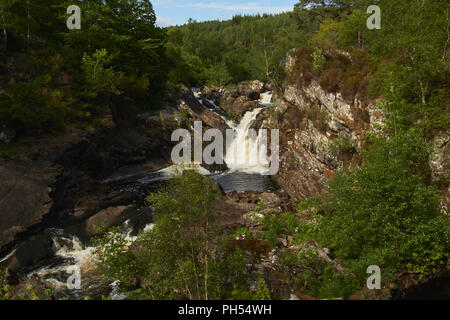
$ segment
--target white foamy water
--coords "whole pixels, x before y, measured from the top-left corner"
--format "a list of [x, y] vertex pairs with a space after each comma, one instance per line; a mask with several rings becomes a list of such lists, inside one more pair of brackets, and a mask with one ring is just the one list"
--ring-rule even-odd
[[[84, 246], [80, 240], [75, 236], [70, 238], [62, 235], [63, 230], [56, 230], [56, 234], [52, 236], [53, 246], [55, 253], [55, 257], [58, 261], [57, 263], [42, 267], [26, 275], [29, 277], [36, 275], [50, 288], [54, 290], [57, 294], [68, 295], [73, 298], [81, 298], [90, 292], [94, 292], [106, 284], [96, 268], [95, 247]], [[74, 272], [73, 267], [79, 268], [81, 275], [81, 290], [69, 290], [67, 286], [67, 280]]]
[[270, 162], [267, 156], [267, 146], [266, 141], [264, 141], [263, 131], [256, 132], [258, 131], [250, 128], [263, 108], [258, 108], [246, 113], [239, 124], [232, 127], [235, 131], [235, 136], [231, 143], [227, 147], [225, 158], [224, 160], [231, 171], [237, 171], [252, 174], [263, 174], [268, 171]]
[[187, 170], [193, 170], [197, 172], [202, 175], [207, 175], [211, 174], [207, 169], [203, 168], [200, 164], [196, 163], [187, 163], [189, 164], [185, 164], [173, 165], [169, 167], [163, 169], [157, 172], [161, 173], [167, 177], [172, 177], [182, 173]]
[[[57, 295], [68, 297], [75, 299], [82, 299], [86, 296], [102, 294], [108, 291], [108, 287], [112, 289], [110, 296], [116, 300], [123, 298], [119, 293], [119, 281], [108, 284], [101, 275], [96, 265], [97, 262], [96, 247], [86, 246], [75, 236], [70, 237], [64, 236], [62, 230], [55, 230], [55, 234], [52, 236], [55, 262], [31, 272], [26, 276], [30, 278], [36, 274], [46, 286], [54, 290]], [[67, 285], [67, 281], [74, 272], [73, 266], [80, 270], [81, 280], [81, 289], [69, 289]], [[132, 236], [133, 229], [128, 219], [123, 226], [122, 235], [129, 245], [136, 240], [138, 236]], [[144, 232], [152, 229], [155, 224], [147, 224], [143, 230]]]
[[[252, 125], [263, 108], [258, 108], [246, 113], [238, 125], [220, 113], [222, 112], [216, 112], [236, 134], [233, 140], [230, 143], [227, 136], [227, 147], [224, 160], [231, 172], [239, 172], [251, 174], [259, 174], [263, 175], [269, 171], [270, 163], [267, 153], [267, 138], [262, 131], [257, 132], [250, 129]], [[270, 90], [261, 94], [259, 102], [262, 106], [267, 107], [272, 105], [272, 99], [273, 95]], [[191, 88], [193, 94], [200, 103], [204, 104], [200, 88]], [[221, 109], [216, 105], [213, 101], [204, 99], [218, 111]]]
[[270, 106], [272, 105], [272, 101], [273, 93], [270, 91], [262, 93], [260, 98], [259, 103], [265, 106]]
[[148, 184], [154, 182], [162, 181], [166, 181], [182, 173], [187, 170], [193, 170], [202, 175], [210, 175], [211, 173], [207, 169], [203, 168], [200, 164], [196, 163], [188, 163], [184, 164], [173, 165], [152, 173], [148, 175], [141, 179], [136, 181], [143, 184]]

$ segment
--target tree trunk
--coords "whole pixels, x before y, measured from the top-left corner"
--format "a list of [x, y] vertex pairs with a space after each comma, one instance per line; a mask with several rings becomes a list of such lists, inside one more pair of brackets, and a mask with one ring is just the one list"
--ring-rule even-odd
[[7, 44], [8, 40], [6, 27], [5, 14], [4, 9], [2, 9], [2, 16], [3, 34], [3, 51], [6, 55], [7, 49]]
[[200, 299], [200, 294], [199, 281], [198, 283], [199, 279], [197, 272], [197, 270], [195, 266], [195, 262], [194, 251], [192, 241], [191, 239], [190, 243], [191, 251], [191, 255], [192, 261], [194, 268], [195, 282], [196, 286], [197, 294], [198, 299]]
[[427, 86], [424, 87], [422, 80], [420, 78], [419, 82], [421, 90], [421, 99], [423, 104], [425, 105], [426, 103], [426, 92]]

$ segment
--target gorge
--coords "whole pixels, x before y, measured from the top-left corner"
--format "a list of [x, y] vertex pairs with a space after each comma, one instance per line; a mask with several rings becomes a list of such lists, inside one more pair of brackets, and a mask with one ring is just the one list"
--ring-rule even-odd
[[[92, 199], [92, 191], [78, 190], [79, 195], [66, 193], [70, 179], [81, 179], [72, 174], [63, 181], [64, 171], [60, 174], [53, 195], [63, 192], [67, 194], [60, 205], [56, 197], [51, 214], [25, 233], [17, 233], [15, 239], [3, 249], [0, 264], [6, 266], [15, 274], [16, 280], [41, 284], [53, 290], [57, 298], [81, 299], [86, 296], [97, 298], [107, 295], [112, 299], [124, 298], [118, 293], [119, 283], [106, 283], [96, 269], [95, 249], [88, 240], [97, 233], [95, 225], [106, 222], [106, 227], [119, 226], [124, 239], [132, 244], [139, 231], [152, 229], [152, 213], [144, 198], [149, 191], [155, 191], [175, 174], [187, 169], [192, 169], [217, 181], [226, 194], [223, 201], [227, 204], [224, 212], [236, 212], [237, 216], [245, 216], [249, 209], [254, 207], [261, 195], [266, 199], [279, 198], [281, 193], [293, 199], [303, 199], [323, 192], [327, 180], [336, 169], [351, 165], [353, 160], [330, 154], [327, 146], [331, 141], [330, 136], [338, 136], [341, 131], [356, 145], [361, 145], [363, 133], [375, 123], [383, 120], [383, 115], [370, 106], [365, 106], [369, 113], [367, 120], [358, 119], [358, 110], [337, 95], [325, 93], [319, 86], [312, 84], [301, 93], [287, 84], [283, 97], [265, 89], [265, 85], [256, 81], [249, 85], [242, 85], [238, 96], [241, 100], [246, 90], [251, 92], [252, 97], [258, 96], [258, 106], [243, 113], [242, 117], [233, 120], [214, 98], [210, 88], [205, 87], [200, 91], [185, 89], [179, 101], [179, 109], [168, 108], [165, 115], [145, 116], [145, 126], [151, 123], [151, 130], [159, 129], [159, 137], [168, 140], [171, 134], [167, 127], [175, 128], [181, 124], [178, 110], [187, 110], [192, 120], [202, 120], [207, 125], [220, 121], [222, 128], [242, 129], [231, 145], [236, 145], [240, 158], [234, 158], [225, 152], [224, 159], [227, 167], [203, 166], [199, 164], [167, 166], [165, 158], [155, 158], [152, 153], [133, 164], [122, 165], [100, 180], [86, 183], [85, 188], [93, 189], [96, 195]], [[273, 127], [279, 126], [281, 134], [280, 147], [281, 165], [280, 170], [274, 177], [264, 175], [265, 166], [260, 166], [250, 162], [249, 154], [257, 151], [263, 141], [254, 135], [247, 143], [250, 130]], [[305, 117], [305, 122], [292, 127], [292, 116], [286, 115], [282, 123], [273, 115], [277, 113], [289, 114], [308, 105], [314, 99], [321, 102], [316, 106], [329, 114], [324, 123], [317, 123]], [[67, 290], [66, 282], [73, 267], [79, 268], [81, 275], [81, 290]], [[84, 149], [87, 141], [82, 138], [72, 146], [79, 152]], [[289, 200], [267, 200], [274, 201], [275, 206], [290, 207]], [[77, 170], [69, 167], [74, 165], [68, 161], [64, 170]], [[36, 244], [45, 249], [32, 252], [36, 247], [32, 244]], [[24, 255], [35, 258], [22, 260]], [[166, 148], [166, 159], [170, 152], [170, 148]], [[234, 219], [227, 224], [237, 224]], [[241, 201], [251, 203], [244, 206]], [[141, 152], [138, 144], [136, 152]], [[358, 108], [364, 107], [357, 103]]]
[[[277, 14], [237, 15], [228, 20], [197, 21], [161, 28], [152, 1], [77, 1], [83, 16], [82, 28], [67, 29], [62, 0], [0, 1], [1, 40], [0, 45], [0, 300], [167, 300], [364, 300], [449, 299], [450, 250], [449, 61], [449, 4], [443, 0], [377, 0], [382, 19], [381, 28], [368, 28], [367, 0], [300, 0], [290, 11]], [[380, 287], [367, 285], [369, 275]]]

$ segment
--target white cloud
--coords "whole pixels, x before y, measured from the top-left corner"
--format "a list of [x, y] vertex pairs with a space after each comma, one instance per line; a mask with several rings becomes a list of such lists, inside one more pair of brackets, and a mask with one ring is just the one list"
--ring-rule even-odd
[[157, 16], [157, 18], [156, 22], [157, 26], [162, 27], [167, 27], [175, 24], [170, 18], [166, 18], [159, 16]]
[[203, 3], [195, 3], [183, 5], [180, 5], [180, 7], [204, 8], [211, 9], [223, 10], [228, 11], [238, 11], [252, 13], [278, 13], [292, 10], [292, 6], [265, 6], [258, 2], [254, 2], [242, 4], [228, 4], [216, 2]]

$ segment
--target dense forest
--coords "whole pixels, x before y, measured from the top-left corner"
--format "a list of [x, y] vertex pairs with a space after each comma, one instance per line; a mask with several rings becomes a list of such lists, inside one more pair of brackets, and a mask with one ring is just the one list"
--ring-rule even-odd
[[[383, 284], [389, 286], [401, 274], [413, 274], [421, 278], [432, 277], [446, 268], [450, 249], [450, 222], [441, 205], [441, 190], [448, 188], [448, 179], [432, 181], [429, 160], [433, 139], [440, 135], [447, 136], [450, 127], [449, 54], [450, 37], [449, 2], [445, 0], [300, 0], [290, 12], [273, 15], [236, 15], [231, 20], [198, 22], [191, 18], [185, 25], [160, 28], [155, 25], [156, 17], [150, 0], [44, 0], [38, 1], [0, 0], [0, 132], [10, 133], [14, 140], [0, 141], [0, 156], [7, 156], [10, 149], [24, 137], [44, 134], [57, 135], [72, 128], [100, 130], [108, 116], [118, 125], [140, 112], [159, 110], [181, 86], [235, 87], [242, 82], [257, 80], [267, 83], [278, 93], [285, 79], [298, 84], [315, 77], [325, 91], [341, 93], [345, 97], [377, 101], [378, 107], [386, 114], [386, 121], [377, 133], [369, 133], [365, 145], [357, 149], [338, 140], [340, 151], [360, 155], [360, 166], [339, 172], [330, 180], [327, 194], [295, 204], [299, 212], [315, 208], [314, 222], [302, 223], [293, 212], [267, 216], [262, 220], [263, 231], [256, 237], [243, 227], [226, 235], [215, 222], [210, 208], [221, 192], [197, 174], [189, 172], [175, 179], [159, 192], [149, 195], [148, 200], [155, 209], [155, 228], [141, 235], [138, 247], [131, 251], [116, 229], [106, 231], [97, 241], [100, 268], [107, 280], [120, 280], [129, 299], [254, 299], [287, 298], [271, 296], [265, 278], [259, 277], [256, 290], [249, 290], [248, 283], [251, 274], [244, 268], [247, 262], [241, 250], [230, 252], [225, 240], [241, 235], [275, 244], [278, 235], [290, 236], [298, 246], [313, 241], [329, 249], [350, 273], [343, 275], [311, 258], [313, 253], [294, 254], [288, 250], [283, 251], [282, 259], [286, 267], [305, 266], [297, 278], [290, 279], [293, 286], [303, 281], [308, 294], [320, 298], [347, 298], [365, 284], [367, 265], [379, 265], [384, 271]], [[82, 9], [82, 30], [68, 30], [66, 8], [74, 3]], [[367, 7], [374, 2], [380, 7], [382, 15], [381, 29], [367, 29]], [[290, 74], [284, 69], [287, 53], [294, 53], [298, 60]], [[340, 53], [348, 53], [352, 58], [351, 63]], [[136, 278], [140, 278], [141, 286], [136, 288]]]
[[[48, 0], [44, 3], [25, 1], [4, 0], [1, 5], [2, 27], [2, 58], [1, 63], [2, 103], [0, 120], [16, 131], [59, 130], [69, 123], [84, 124], [110, 112], [118, 121], [124, 114], [121, 105], [126, 104], [128, 108], [159, 108], [166, 88], [182, 83], [189, 85], [230, 85], [249, 80], [276, 82], [283, 77], [282, 62], [289, 49], [306, 46], [324, 49], [355, 50], [367, 56], [368, 75], [371, 79], [370, 86], [374, 95], [386, 95], [392, 86], [413, 110], [406, 116], [427, 119], [432, 127], [446, 128], [447, 113], [443, 113], [447, 82], [448, 60], [448, 18], [441, 10], [446, 7], [445, 1], [418, 3], [384, 1], [380, 3], [384, 22], [382, 30], [368, 30], [366, 26], [367, 15], [365, 11], [370, 1], [331, 1], [326, 5], [313, 1], [303, 1], [295, 6], [294, 11], [276, 15], [250, 16], [235, 16], [232, 20], [201, 22], [190, 20], [186, 25], [162, 29], [155, 26], [156, 17], [150, 1], [76, 1], [83, 13], [83, 26], [81, 30], [68, 30], [66, 25], [68, 1]], [[337, 69], [327, 70], [326, 77], [333, 78]], [[400, 13], [406, 18], [398, 22], [396, 18]]]
[[[132, 108], [157, 108], [161, 103], [170, 64], [165, 54], [165, 31], [155, 26], [156, 17], [150, 1], [69, 1], [51, 0], [43, 2], [29, 1], [7, 1], [1, 1], [2, 31], [2, 47], [1, 74], [2, 92], [0, 121], [11, 129], [28, 134], [35, 132], [63, 130], [66, 125], [73, 123], [82, 125], [98, 119], [107, 114], [112, 114], [117, 121]], [[65, 24], [69, 16], [66, 12], [68, 5], [79, 5], [83, 13], [82, 30], [69, 30]], [[127, 111], [121, 106], [127, 104]]]

